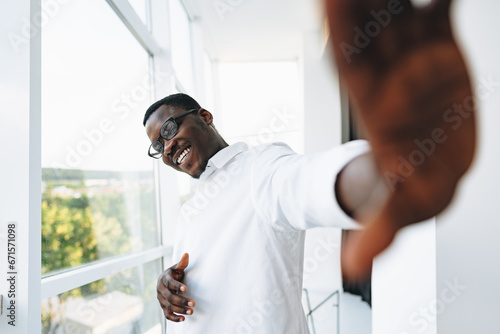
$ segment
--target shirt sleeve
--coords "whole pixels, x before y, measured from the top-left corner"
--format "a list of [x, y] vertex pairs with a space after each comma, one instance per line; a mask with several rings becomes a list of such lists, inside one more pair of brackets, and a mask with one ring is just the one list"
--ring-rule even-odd
[[359, 228], [358, 224], [341, 209], [334, 192], [337, 176], [344, 166], [354, 158], [369, 151], [369, 145], [367, 141], [359, 140], [341, 145], [323, 153], [307, 155], [298, 155], [285, 144], [277, 143], [263, 146], [257, 150], [251, 173], [252, 181], [252, 198], [257, 214], [264, 220], [280, 226], [301, 230], [317, 227], [336, 227], [346, 229], [354, 229]]

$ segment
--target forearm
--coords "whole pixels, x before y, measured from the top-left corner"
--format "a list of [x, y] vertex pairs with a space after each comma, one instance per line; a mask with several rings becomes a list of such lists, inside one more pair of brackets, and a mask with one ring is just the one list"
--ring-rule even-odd
[[336, 197], [340, 205], [348, 215], [358, 220], [375, 213], [379, 211], [387, 198], [389, 191], [383, 179], [378, 172], [375, 162], [371, 153], [366, 153], [355, 158], [346, 165], [338, 175], [335, 187]]

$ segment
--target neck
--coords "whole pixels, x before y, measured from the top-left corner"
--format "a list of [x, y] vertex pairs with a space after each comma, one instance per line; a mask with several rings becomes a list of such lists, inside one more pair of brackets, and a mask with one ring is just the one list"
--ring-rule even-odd
[[220, 151], [221, 150], [229, 146], [225, 140], [221, 137], [219, 137], [218, 146], [217, 144], [217, 149], [214, 153], [214, 155]]

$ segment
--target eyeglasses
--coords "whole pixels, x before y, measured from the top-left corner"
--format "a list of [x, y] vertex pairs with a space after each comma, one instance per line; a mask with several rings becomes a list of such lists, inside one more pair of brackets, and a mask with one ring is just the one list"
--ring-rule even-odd
[[150, 146], [148, 151], [148, 155], [153, 158], [158, 159], [162, 157], [164, 153], [164, 144], [162, 139], [166, 140], [170, 140], [175, 137], [178, 131], [178, 126], [175, 120], [191, 113], [197, 112], [200, 109], [192, 109], [185, 112], [175, 116], [168, 118], [163, 124], [160, 130], [159, 136]]

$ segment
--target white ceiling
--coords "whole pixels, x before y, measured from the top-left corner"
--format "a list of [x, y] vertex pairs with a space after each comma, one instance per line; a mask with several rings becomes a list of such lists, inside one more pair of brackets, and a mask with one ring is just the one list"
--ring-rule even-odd
[[182, 1], [192, 20], [200, 22], [204, 36], [205, 46], [211, 57], [216, 60], [229, 62], [238, 61], [267, 61], [296, 59], [301, 53], [303, 32], [316, 31], [322, 26], [322, 2], [318, 0], [182, 0]]

